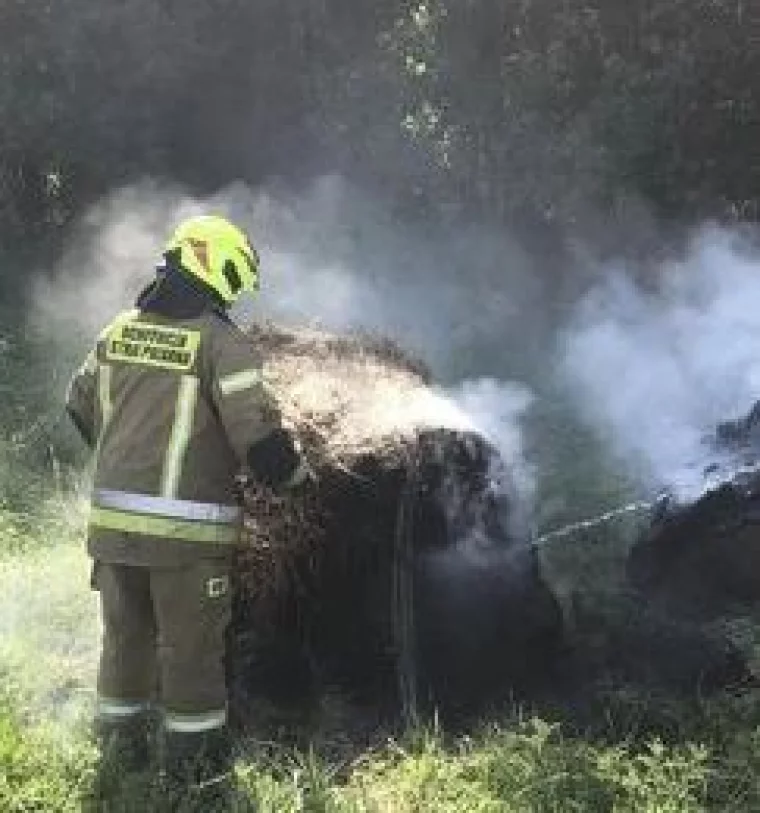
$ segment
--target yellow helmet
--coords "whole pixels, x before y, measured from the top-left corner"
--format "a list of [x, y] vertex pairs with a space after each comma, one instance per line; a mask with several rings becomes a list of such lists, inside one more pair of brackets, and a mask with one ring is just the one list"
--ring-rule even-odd
[[177, 229], [165, 249], [165, 253], [179, 264], [183, 270], [195, 277], [215, 291], [227, 305], [233, 304], [244, 292], [256, 292], [259, 288], [259, 259], [257, 253], [244, 233], [230, 222], [220, 216], [197, 216], [184, 221]]

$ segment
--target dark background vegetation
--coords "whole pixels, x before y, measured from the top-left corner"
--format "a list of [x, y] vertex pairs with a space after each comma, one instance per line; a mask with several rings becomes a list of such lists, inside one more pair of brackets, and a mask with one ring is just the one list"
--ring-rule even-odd
[[327, 172], [339, 172], [397, 211], [407, 221], [474, 221], [504, 226], [539, 245], [561, 245], [575, 234], [617, 234], [613, 227], [645, 211], [659, 221], [687, 222], [704, 216], [733, 220], [757, 219], [760, 188], [760, 49], [756, 48], [760, 17], [754, 2], [705, 0], [433, 0], [425, 5], [397, 0], [129, 0], [4, 0], [0, 13], [0, 248], [15, 258], [1, 267], [5, 284], [26, 264], [19, 256], [55, 248], [68, 223], [105, 192], [146, 175], [172, 180], [202, 194], [236, 179], [296, 186]]
[[326, 173], [339, 173], [405, 226], [437, 237], [458, 224], [513, 234], [536, 257], [536, 273], [555, 277], [571, 264], [546, 262], [580, 241], [608, 254], [657, 246], [666, 232], [704, 220], [757, 221], [760, 196], [760, 20], [754, 2], [706, 0], [431, 0], [181, 0], [4, 0], [0, 6], [0, 330], [4, 424], [26, 458], [31, 447], [48, 457], [49, 422], [59, 420], [59, 405], [39, 424], [38, 411], [50, 378], [38, 372], [56, 367], [46, 343], [17, 345], [28, 275], [53, 265], [69, 229], [84, 211], [112, 189], [149, 176], [203, 195], [236, 180], [297, 190]]

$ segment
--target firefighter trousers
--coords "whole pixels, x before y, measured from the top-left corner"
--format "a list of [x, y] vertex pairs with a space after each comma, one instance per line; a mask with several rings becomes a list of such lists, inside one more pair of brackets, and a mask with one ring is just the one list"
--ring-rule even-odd
[[226, 560], [204, 559], [192, 564], [175, 568], [133, 566], [96, 561], [93, 570], [93, 587], [100, 592], [103, 636], [98, 682], [98, 721], [108, 724], [126, 723], [145, 713], [154, 704], [163, 709], [165, 731], [177, 734], [202, 734], [224, 728], [227, 716], [227, 698], [224, 663], [226, 630], [231, 616], [229, 565]]

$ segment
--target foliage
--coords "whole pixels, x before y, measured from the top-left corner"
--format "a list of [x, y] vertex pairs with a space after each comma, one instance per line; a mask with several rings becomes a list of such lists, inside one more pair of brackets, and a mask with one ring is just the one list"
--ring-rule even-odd
[[21, 728], [6, 709], [0, 716], [0, 807], [8, 813], [27, 813], [31, 811], [49, 811], [72, 812], [81, 810], [82, 801], [92, 780], [94, 764], [94, 749], [80, 740], [64, 742], [53, 742], [43, 727], [30, 732]]
[[32, 512], [37, 516], [40, 505], [45, 505], [51, 496], [59, 496], [76, 486], [81, 478], [81, 465], [84, 455], [83, 445], [70, 425], [63, 407], [63, 398], [68, 378], [75, 362], [66, 363], [67, 349], [59, 345], [52, 354], [46, 343], [30, 337], [12, 339], [9, 332], [6, 340], [0, 335], [0, 473], [0, 508], [16, 512], [20, 517]]
[[[612, 207], [611, 220], [631, 214], [621, 209], [630, 198], [642, 198], [670, 215], [712, 214], [731, 217], [757, 217], [758, 178], [754, 169], [756, 149], [749, 134], [760, 115], [753, 83], [757, 72], [757, 52], [752, 47], [746, 5], [672, 0], [645, 5], [586, 1], [452, 3], [417, 3], [410, 13], [415, 18], [423, 8], [430, 20], [407, 51], [411, 56], [435, 34], [436, 44], [423, 77], [435, 77], [426, 95], [446, 119], [448, 132], [458, 132], [458, 149], [450, 151], [454, 188], [501, 218], [518, 215], [520, 210], [580, 225], [590, 206]], [[442, 134], [418, 128], [414, 134], [428, 140], [434, 152], [440, 149]]]
[[[736, 738], [721, 754], [709, 746], [693, 744], [669, 747], [656, 740], [640, 750], [623, 744], [610, 745], [563, 737], [559, 727], [534, 719], [445, 745], [436, 734], [417, 735], [410, 743], [395, 742], [365, 755], [350, 767], [330, 766], [314, 754], [252, 754], [237, 763], [238, 810], [255, 809], [272, 813], [392, 813], [439, 811], [446, 813], [564, 813], [568, 811], [630, 813], [693, 813], [750, 811], [759, 803], [757, 773], [760, 762], [760, 739], [755, 731]], [[74, 811], [90, 809], [96, 752], [80, 735], [63, 747], [49, 726], [24, 731], [7, 711], [0, 715], [0, 799], [4, 810]], [[155, 780], [146, 775], [133, 780], [119, 810], [137, 810], [144, 799], [157, 796]]]
[[326, 171], [336, 171], [369, 188], [413, 218], [475, 217], [514, 227], [583, 230], [598, 224], [591, 213], [603, 210], [605, 222], [631, 221], [639, 200], [672, 217], [756, 218], [758, 194], [758, 50], [753, 48], [750, 4], [684, 0], [633, 4], [620, 0], [422, 1], [383, 0], [366, 7], [344, 0], [290, 2], [136, 0], [127, 4], [86, 0], [7, 0], [0, 11], [0, 104], [5, 124], [0, 130], [0, 250], [53, 247], [73, 218], [107, 190], [147, 174], [207, 191], [236, 178], [255, 184], [277, 178], [298, 184]]

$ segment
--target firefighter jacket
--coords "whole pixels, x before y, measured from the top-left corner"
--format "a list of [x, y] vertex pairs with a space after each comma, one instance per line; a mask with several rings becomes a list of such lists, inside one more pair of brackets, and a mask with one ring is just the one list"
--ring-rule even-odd
[[[235, 495], [235, 477], [244, 464], [272, 487], [290, 486], [302, 481], [308, 471], [291, 436], [281, 427], [279, 411], [262, 377], [262, 361], [254, 344], [177, 271], [158, 290], [143, 295], [135, 310], [122, 313], [104, 330], [69, 386], [66, 409], [95, 452], [95, 464], [87, 547], [94, 559], [130, 565], [175, 566], [204, 557], [226, 557], [238, 539], [242, 513]], [[172, 285], [198, 306], [179, 310], [180, 316], [160, 303], [174, 299], [163, 289]]]

